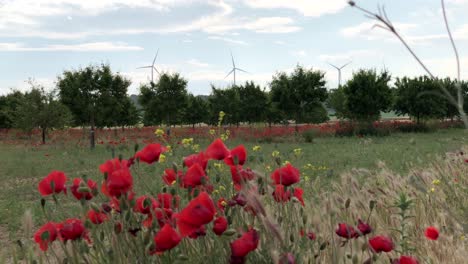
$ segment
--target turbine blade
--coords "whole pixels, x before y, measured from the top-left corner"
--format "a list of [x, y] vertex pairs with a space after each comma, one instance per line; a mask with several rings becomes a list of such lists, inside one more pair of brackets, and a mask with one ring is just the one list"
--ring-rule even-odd
[[344, 65], [339, 68], [342, 69], [352, 63], [352, 61], [349, 62]]
[[233, 69], [223, 78], [225, 79], [234, 72], [235, 69]]
[[237, 70], [245, 73], [250, 73], [244, 70], [239, 68], [234, 68]]
[[231, 50], [231, 56], [233, 68], [235, 68], [235, 64], [232, 52]]
[[341, 69], [336, 66], [330, 63], [328, 63], [328, 64], [338, 70], [339, 70]]
[[152, 65], [154, 67], [155, 62], [157, 58], [159, 51], [159, 49], [158, 49], [154, 58]]
[[143, 67], [139, 67], [136, 69], [148, 68], [152, 68], [152, 66], [141, 66]]
[[153, 69], [159, 74], [157, 75], [161, 75], [161, 74], [157, 69], [157, 68], [153, 66]]

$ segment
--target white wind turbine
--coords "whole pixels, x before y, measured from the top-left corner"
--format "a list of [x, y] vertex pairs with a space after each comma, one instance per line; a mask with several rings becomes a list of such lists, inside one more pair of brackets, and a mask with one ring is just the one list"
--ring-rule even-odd
[[330, 63], [327, 63], [331, 66], [338, 70], [338, 88], [341, 87], [341, 70], [345, 67], [349, 65], [349, 64], [353, 62], [351, 61], [345, 64], [340, 67], [334, 65]]
[[158, 49], [151, 65], [139, 67], [136, 69], [149, 68], [151, 69], [151, 82], [154, 83], [154, 71], [156, 71], [160, 76], [160, 73], [155, 66], [155, 64], [159, 51], [159, 49]]
[[236, 84], [236, 71], [240, 71], [243, 72], [248, 73], [248, 72], [240, 68], [237, 68], [235, 64], [234, 58], [232, 54], [232, 53], [231, 51], [232, 64], [233, 68], [232, 69], [226, 76], [224, 79], [226, 79], [229, 75], [233, 74], [234, 87]]

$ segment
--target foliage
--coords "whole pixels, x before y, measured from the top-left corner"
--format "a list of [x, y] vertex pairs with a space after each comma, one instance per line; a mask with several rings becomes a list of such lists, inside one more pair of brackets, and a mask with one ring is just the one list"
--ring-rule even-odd
[[334, 89], [330, 91], [327, 100], [327, 106], [334, 109], [335, 111], [335, 115], [338, 119], [342, 119], [349, 115], [346, 110], [346, 98], [343, 87], [339, 87], [341, 88]]
[[0, 128], [12, 128], [14, 125], [15, 114], [17, 110], [17, 108], [21, 105], [24, 100], [24, 95], [22, 92], [14, 90], [10, 93], [6, 95], [0, 96]]
[[390, 110], [392, 102], [391, 91], [388, 84], [391, 78], [387, 71], [377, 74], [375, 70], [366, 70], [362, 69], [354, 73], [352, 79], [347, 82], [343, 89], [346, 99], [345, 104], [347, 117], [354, 120], [368, 122], [378, 120], [381, 112]]
[[396, 89], [396, 96], [394, 108], [397, 113], [401, 115], [407, 114], [411, 117], [415, 119], [418, 124], [419, 124], [421, 120], [426, 120], [430, 118], [440, 118], [445, 116], [447, 112], [446, 101], [438, 95], [440, 90], [439, 85], [443, 85], [441, 81], [432, 79], [426, 76], [415, 78], [413, 79], [405, 77], [401, 79], [397, 78], [395, 85]]
[[298, 123], [305, 122], [313, 122], [318, 120], [312, 120], [310, 113], [318, 109], [317, 106], [319, 106], [324, 102], [327, 97], [327, 92], [325, 86], [325, 74], [321, 71], [304, 68], [298, 65], [292, 74], [288, 75], [286, 72], [281, 72], [274, 76], [270, 85], [271, 87], [271, 100], [282, 113], [285, 118], [294, 120]]
[[209, 105], [206, 99], [200, 96], [195, 96], [189, 93], [188, 98], [188, 102], [187, 107], [185, 110], [184, 118], [184, 122], [187, 122], [188, 124], [192, 124], [193, 128], [196, 124], [202, 123], [207, 121], [209, 114]]
[[210, 118], [210, 124], [218, 124], [218, 117], [220, 112], [224, 112], [226, 114], [224, 118], [224, 123], [231, 124], [239, 124], [241, 121], [241, 112], [243, 112], [241, 105], [239, 90], [238, 86], [233, 86], [223, 89], [219, 89], [212, 85], [212, 92], [209, 98], [210, 110], [211, 111]]
[[257, 85], [252, 81], [250, 82], [246, 82], [244, 85], [238, 86], [239, 98], [242, 110], [239, 117], [241, 121], [251, 123], [257, 122], [261, 122], [265, 120], [265, 110], [267, 106], [267, 99], [268, 101], [267, 93], [259, 88], [261, 87]]

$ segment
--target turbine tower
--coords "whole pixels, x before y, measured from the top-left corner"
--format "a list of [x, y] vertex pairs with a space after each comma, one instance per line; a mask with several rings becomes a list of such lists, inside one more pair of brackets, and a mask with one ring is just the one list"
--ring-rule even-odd
[[237, 68], [235, 64], [234, 58], [232, 53], [231, 51], [232, 67], [233, 67], [231, 71], [226, 75], [224, 79], [226, 79], [229, 75], [233, 74], [234, 87], [236, 84], [236, 71], [240, 71], [243, 72], [248, 73], [248, 72], [240, 68]]
[[156, 71], [160, 76], [160, 73], [155, 66], [155, 64], [159, 51], [159, 49], [158, 49], [151, 65], [139, 67], [136, 69], [149, 68], [151, 69], [151, 82], [154, 83], [154, 71]]
[[338, 88], [342, 87], [341, 86], [341, 70], [350, 64], [353, 61], [351, 61], [345, 64], [340, 67], [334, 65], [330, 63], [327, 63], [331, 66], [338, 70]]

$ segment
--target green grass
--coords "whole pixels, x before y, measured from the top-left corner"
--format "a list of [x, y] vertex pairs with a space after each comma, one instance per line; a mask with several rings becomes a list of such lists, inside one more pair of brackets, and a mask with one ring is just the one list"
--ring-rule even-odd
[[[262, 150], [257, 153], [252, 152], [253, 143], [247, 143], [250, 160], [247, 164], [254, 169], [265, 171], [264, 164], [274, 164], [271, 152], [277, 149], [281, 154], [281, 162], [290, 161], [297, 167], [301, 168], [304, 176], [313, 177], [318, 176], [332, 180], [337, 178], [340, 173], [353, 168], [362, 168], [373, 169], [377, 167], [377, 162], [382, 161], [391, 169], [403, 175], [407, 172], [410, 167], [423, 167], [436, 155], [441, 155], [446, 152], [456, 150], [462, 145], [468, 143], [467, 132], [461, 129], [447, 129], [428, 134], [394, 134], [388, 137], [352, 138], [341, 138], [327, 137], [314, 139], [314, 143], [293, 142], [261, 144]], [[101, 175], [97, 167], [106, 160], [112, 157], [110, 150], [103, 146], [99, 146], [94, 152], [87, 149], [68, 146], [43, 146], [38, 148], [0, 144], [0, 189], [0, 230], [7, 230], [12, 234], [8, 240], [16, 239], [20, 235], [14, 234], [21, 226], [21, 217], [26, 209], [31, 209], [33, 213], [35, 224], [41, 223], [40, 198], [37, 188], [37, 183], [52, 170], [62, 170], [67, 174], [69, 181], [73, 178], [85, 175], [100, 182]], [[150, 166], [141, 166], [142, 174], [146, 180], [137, 179], [138, 184], [135, 189], [148, 187], [149, 179], [158, 179], [165, 167], [172, 167], [172, 161], [181, 162], [181, 157], [187, 153], [179, 153], [175, 157], [169, 158], [166, 164], [158, 164]], [[116, 152], [126, 158], [133, 154], [133, 146], [119, 148]], [[296, 158], [292, 151], [297, 148], [302, 148], [302, 154], [300, 158]], [[234, 141], [227, 141], [228, 147], [233, 147], [242, 142]], [[208, 142], [198, 142], [203, 149]], [[307, 169], [302, 167], [309, 163], [314, 166]], [[139, 178], [140, 174], [133, 177]]]

